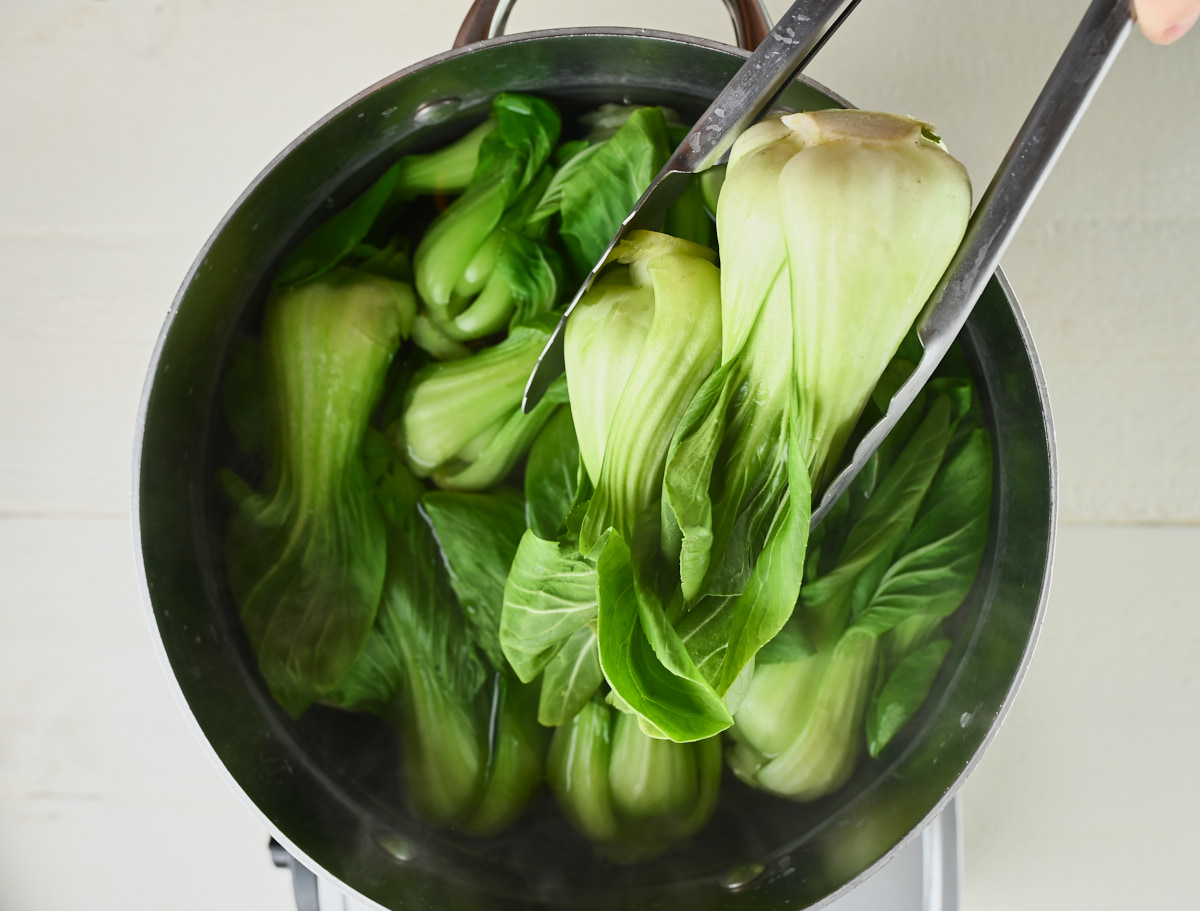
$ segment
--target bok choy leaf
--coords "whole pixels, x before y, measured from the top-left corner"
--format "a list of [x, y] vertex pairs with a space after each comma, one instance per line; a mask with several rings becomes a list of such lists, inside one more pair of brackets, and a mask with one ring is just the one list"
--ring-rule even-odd
[[361, 655], [328, 698], [342, 708], [373, 711], [399, 731], [405, 799], [418, 817], [440, 825], [464, 824], [481, 798], [488, 759], [484, 707], [485, 668], [439, 558], [436, 540], [417, 508], [425, 489], [377, 433], [368, 440], [369, 462], [386, 527], [387, 571], [377, 620]]
[[263, 491], [253, 492], [242, 481], [231, 484], [240, 499], [226, 539], [229, 577], [242, 621], [266, 683], [279, 703], [294, 716], [336, 686], [360, 653], [373, 624], [383, 584], [386, 561], [383, 520], [362, 460], [363, 438], [393, 356], [412, 322], [415, 303], [409, 285], [342, 269], [303, 286], [275, 291], [267, 303], [261, 341], [269, 416], [268, 474]]
[[755, 667], [746, 695], [736, 711], [729, 762], [736, 774], [752, 785], [794, 800], [812, 800], [835, 790], [847, 781], [865, 747], [877, 757], [924, 702], [948, 647], [941, 622], [961, 606], [974, 583], [986, 542], [991, 493], [991, 442], [965, 380], [937, 379], [918, 400], [898, 439], [875, 455], [875, 464], [856, 481], [846, 507], [828, 519], [795, 615], [807, 648]]
[[523, 94], [501, 93], [493, 100], [492, 113], [496, 126], [482, 138], [478, 153], [478, 162], [469, 185], [430, 225], [420, 239], [413, 258], [417, 292], [437, 322], [448, 322], [461, 302], [455, 300], [455, 288], [472, 270], [484, 275], [491, 270], [473, 262], [481, 255], [494, 261], [495, 232], [509, 207], [520, 201], [523, 193], [537, 180], [558, 139], [561, 123], [556, 109], [544, 100]]
[[969, 186], [963, 169], [912, 120], [862, 112], [825, 111], [770, 118], [745, 131], [734, 145], [717, 203], [717, 231], [721, 254], [722, 362], [695, 397], [672, 442], [663, 485], [663, 550], [677, 560], [686, 609], [679, 630], [719, 693], [728, 691], [755, 654], [783, 628], [799, 595], [811, 500], [834, 465], [870, 394], [961, 239], [969, 209]]

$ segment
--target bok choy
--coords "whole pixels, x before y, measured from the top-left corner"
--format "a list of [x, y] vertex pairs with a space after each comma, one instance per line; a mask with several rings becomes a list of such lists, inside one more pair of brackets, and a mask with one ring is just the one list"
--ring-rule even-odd
[[519, 815], [541, 783], [546, 736], [536, 723], [536, 694], [521, 685], [504, 665], [497, 667], [495, 622], [505, 571], [523, 527], [521, 499], [503, 493], [482, 495], [430, 495], [380, 433], [371, 432], [364, 444], [386, 526], [387, 569], [378, 618], [363, 651], [327, 700], [343, 708], [375, 712], [399, 733], [405, 798], [412, 812], [426, 822], [456, 826], [479, 836], [504, 829]]
[[[763, 648], [735, 717], [729, 763], [737, 775], [752, 785], [790, 799], [811, 800], [831, 792], [847, 781], [864, 749], [877, 757], [922, 703], [950, 644], [943, 629], [945, 619], [962, 604], [974, 582], [986, 541], [991, 494], [991, 443], [968, 381], [948, 378], [933, 382], [823, 525], [812, 551], [799, 605], [780, 638]], [[899, 361], [887, 379], [904, 375], [911, 366]]]
[[433, 319], [459, 337], [474, 338], [501, 328], [513, 308], [518, 290], [510, 280], [519, 268], [505, 262], [506, 254], [520, 258], [538, 274], [530, 282], [535, 309], [550, 309], [557, 291], [551, 253], [544, 254], [533, 244], [518, 241], [529, 208], [535, 205], [549, 176], [545, 165], [557, 141], [561, 127], [558, 112], [546, 101], [526, 95], [501, 93], [491, 105], [495, 128], [481, 139], [475, 171], [465, 190], [429, 225], [416, 246], [413, 263], [417, 291]]
[[238, 505], [226, 540], [230, 583], [261, 672], [274, 697], [292, 714], [298, 714], [338, 683], [359, 654], [373, 623], [383, 585], [386, 561], [383, 519], [362, 461], [361, 444], [372, 410], [381, 396], [388, 368], [414, 317], [414, 296], [409, 285], [351, 270], [336, 270], [308, 284], [274, 292], [266, 305], [262, 335], [262, 357], [270, 428], [267, 478], [257, 493], [238, 477], [225, 476]]
[[[642, 398], [641, 409], [618, 414], [590, 380], [571, 399], [585, 465], [603, 453], [605, 470], [621, 476], [650, 463], [654, 482], [612, 508], [612, 487], [599, 478], [579, 535], [584, 552], [610, 532], [598, 565], [600, 657], [607, 681], [650, 730], [682, 742], [711, 735], [730, 725], [729, 698], [756, 655], [791, 616], [801, 587], [813, 487], [827, 476], [874, 387], [961, 239], [969, 209], [969, 184], [963, 170], [918, 121], [873, 113], [836, 111], [789, 115], [752, 126], [735, 143], [716, 208], [720, 258], [720, 360], [673, 417], [642, 419], [676, 401], [664, 388]], [[602, 349], [610, 332], [617, 348], [622, 327], [591, 321], [582, 303], [568, 323], [568, 384], [575, 350]], [[614, 388], [624, 396], [636, 372], [613, 356]], [[664, 355], [657, 377], [670, 388], [676, 373]], [[697, 317], [692, 332], [707, 336], [709, 320]], [[657, 458], [665, 451], [665, 472], [659, 476]]]
[[547, 100], [502, 92], [477, 126], [442, 148], [401, 156], [346, 205], [310, 230], [275, 272], [257, 348], [230, 371], [230, 388], [264, 377], [229, 424], [258, 470], [221, 475], [233, 503], [227, 542], [229, 582], [266, 685], [290, 715], [320, 705], [375, 715], [396, 733], [405, 806], [419, 820], [475, 836], [501, 832], [519, 818], [544, 782], [565, 820], [613, 862], [643, 861], [687, 842], [713, 817], [725, 765], [745, 784], [788, 799], [811, 800], [844, 786], [863, 757], [882, 756], [923, 705], [953, 644], [952, 615], [968, 596], [985, 551], [991, 494], [991, 445], [981, 404], [965, 369], [942, 371], [823, 524], [810, 536], [811, 510], [863, 420], [874, 418], [911, 368], [911, 325], [962, 237], [971, 200], [967, 175], [923, 122], [874, 112], [828, 111], [772, 116], [739, 136], [724, 171], [689, 186], [658, 232], [634, 231], [618, 244], [565, 326], [566, 374], [528, 415], [520, 409], [525, 384], [571, 293], [668, 156], [683, 129], [663, 107], [606, 104], [573, 130]]
[[520, 407], [525, 383], [550, 335], [551, 325], [543, 321], [514, 328], [503, 341], [459, 359], [429, 363], [416, 373], [409, 388], [401, 420], [395, 430], [412, 469], [421, 477], [432, 476], [440, 487], [463, 490], [483, 490], [499, 483], [511, 470], [559, 403], [566, 398], [562, 381], [528, 415]]
[[621, 862], [644, 861], [655, 856], [703, 828], [716, 808], [722, 765], [720, 740], [714, 738], [684, 745], [644, 734], [634, 716], [595, 701], [585, 704], [573, 718], [555, 730], [548, 758], [548, 783], [561, 810], [572, 825], [588, 836], [606, 855]]

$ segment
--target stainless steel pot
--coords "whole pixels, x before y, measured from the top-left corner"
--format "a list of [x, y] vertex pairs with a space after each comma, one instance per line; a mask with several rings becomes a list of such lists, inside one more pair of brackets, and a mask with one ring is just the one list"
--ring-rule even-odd
[[[729, 783], [713, 824], [685, 850], [642, 867], [610, 868], [593, 859], [550, 810], [535, 809], [520, 833], [480, 842], [422, 829], [397, 809], [391, 737], [368, 719], [315, 709], [293, 722], [276, 706], [260, 681], [225, 583], [221, 547], [223, 506], [214, 481], [224, 443], [217, 388], [235, 340], [252, 329], [273, 267], [295, 239], [334, 206], [350, 199], [400, 152], [437, 144], [481, 118], [497, 88], [542, 94], [573, 112], [607, 100], [668, 104], [686, 117], [698, 115], [737, 69], [746, 53], [712, 41], [634, 29], [566, 29], [492, 38], [504, 21], [496, 0], [479, 0], [458, 38], [463, 46], [397, 73], [348, 101], [298, 139], [264, 170], [228, 213], [199, 255], [168, 314], [147, 378], [140, 414], [134, 504], [146, 597], [164, 657], [204, 741], [272, 834], [304, 864], [349, 892], [393, 909], [530, 908], [796, 909], [824, 905], [867, 876], [918, 832], [949, 801], [993, 736], [1020, 683], [1042, 620], [1055, 532], [1056, 470], [1047, 397], [1034, 349], [1014, 297], [1000, 274], [989, 285], [961, 339], [986, 401], [996, 449], [997, 480], [990, 541], [978, 586], [957, 616], [957, 642], [926, 706], [885, 762], [864, 762], [849, 785], [831, 797], [806, 806], [771, 800]], [[844, 104], [819, 85], [798, 80], [780, 101], [795, 110]], [[745, 0], [738, 11], [740, 38], [750, 45], [766, 31], [757, 2]]]

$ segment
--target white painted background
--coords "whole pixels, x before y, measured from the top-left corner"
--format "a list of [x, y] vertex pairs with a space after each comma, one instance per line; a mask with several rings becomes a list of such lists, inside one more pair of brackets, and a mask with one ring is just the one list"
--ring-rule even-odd
[[[129, 515], [132, 439], [143, 375], [166, 310], [197, 250], [240, 191], [287, 142], [341, 101], [379, 79], [450, 45], [466, 0], [0, 0], [0, 909], [292, 909], [290, 883], [267, 859], [265, 830], [213, 768], [193, 737], [156, 661], [136, 580]], [[967, 910], [1185, 908], [1200, 906], [1197, 753], [1200, 749], [1200, 478], [1200, 314], [1196, 278], [1200, 233], [1200, 32], [1168, 50], [1131, 40], [1004, 261], [1042, 353], [1058, 427], [1062, 494], [1060, 542], [1047, 624], [1030, 673], [1006, 725], [964, 789]], [[982, 188], [1086, 4], [1081, 0], [868, 0], [810, 71], [859, 106], [906, 112], [934, 122]], [[586, 24], [641, 25], [729, 40], [730, 28], [719, 0], [524, 0], [513, 13], [509, 30]]]

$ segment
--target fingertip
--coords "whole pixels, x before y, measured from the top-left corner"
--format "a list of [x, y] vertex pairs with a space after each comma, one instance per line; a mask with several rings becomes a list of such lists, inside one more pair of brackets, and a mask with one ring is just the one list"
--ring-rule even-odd
[[1193, 16], [1190, 20], [1173, 24], [1163, 32], [1161, 44], [1167, 45], [1173, 43], [1183, 37], [1193, 26], [1197, 20], [1197, 16]]
[[1177, 39], [1167, 39], [1167, 30], [1159, 31], [1154, 31], [1147, 27], [1143, 26], [1141, 30], [1146, 38], [1154, 45], [1164, 46]]
[[1200, 16], [1200, 10], [1186, 18], [1175, 21], [1165, 20], [1157, 20], [1149, 16], [1139, 17], [1139, 25], [1146, 38], [1155, 44], [1162, 46], [1173, 44], [1185, 35], [1196, 23]]

